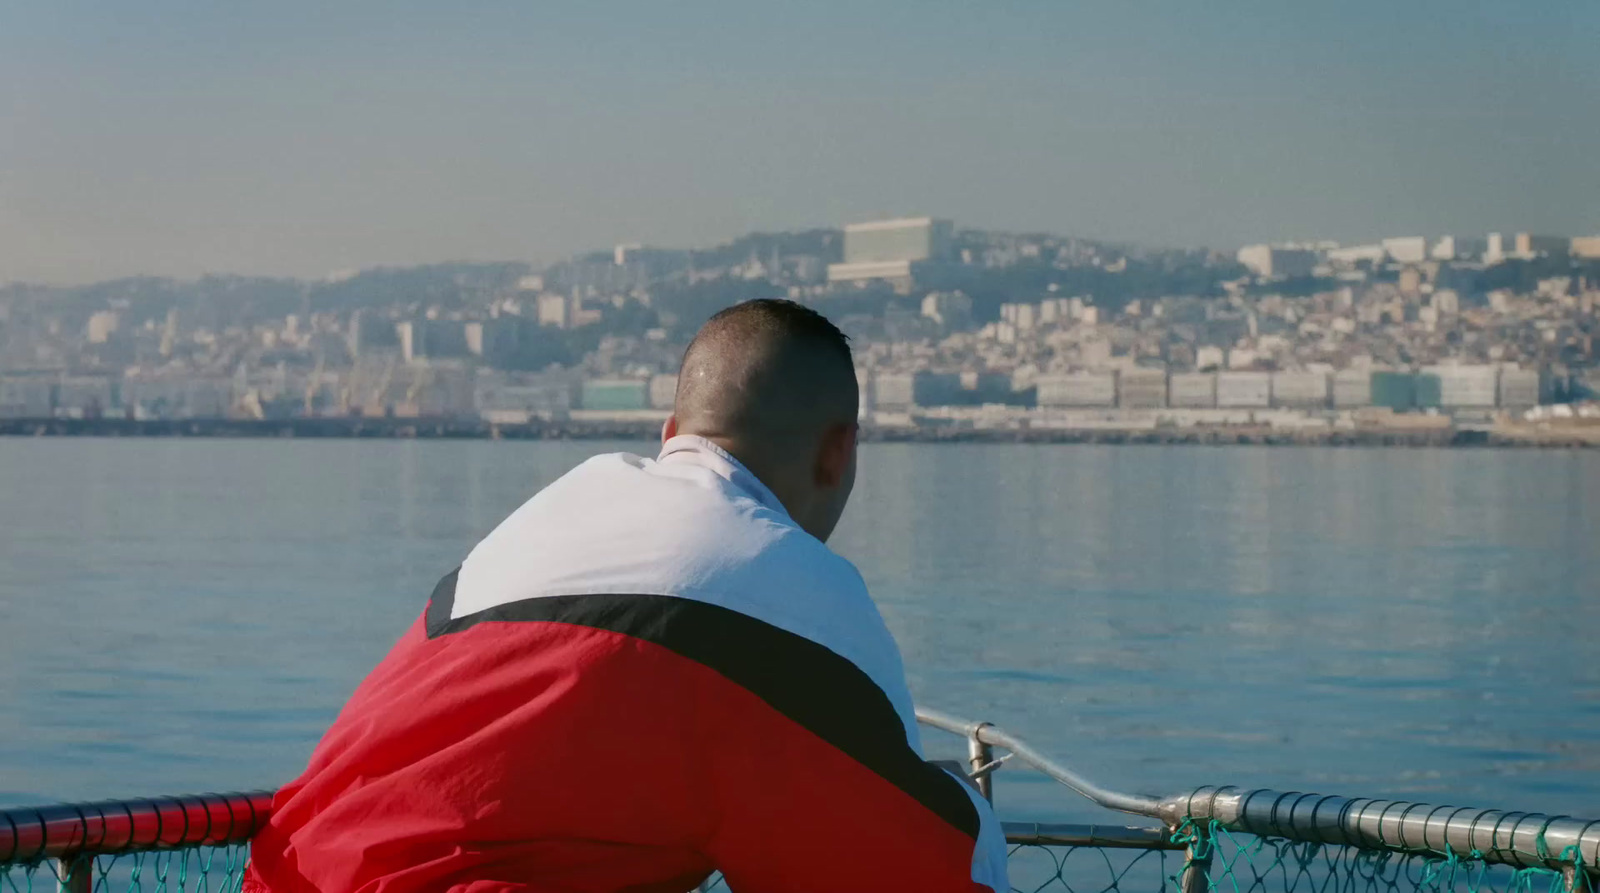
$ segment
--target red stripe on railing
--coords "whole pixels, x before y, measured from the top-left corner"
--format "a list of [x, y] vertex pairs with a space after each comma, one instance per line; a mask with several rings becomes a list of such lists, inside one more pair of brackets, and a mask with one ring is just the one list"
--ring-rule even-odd
[[0, 810], [0, 865], [32, 862], [49, 858], [70, 858], [76, 855], [242, 843], [254, 835], [271, 817], [273, 791], [256, 791], [58, 805]]

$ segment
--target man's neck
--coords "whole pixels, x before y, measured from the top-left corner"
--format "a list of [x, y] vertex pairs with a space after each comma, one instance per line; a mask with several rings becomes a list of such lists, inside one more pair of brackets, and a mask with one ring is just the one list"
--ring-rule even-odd
[[809, 531], [806, 514], [807, 503], [785, 474], [780, 473], [783, 463], [772, 460], [768, 452], [742, 442], [737, 437], [680, 430], [678, 436], [696, 436], [713, 444], [731, 456], [774, 495], [797, 525]]

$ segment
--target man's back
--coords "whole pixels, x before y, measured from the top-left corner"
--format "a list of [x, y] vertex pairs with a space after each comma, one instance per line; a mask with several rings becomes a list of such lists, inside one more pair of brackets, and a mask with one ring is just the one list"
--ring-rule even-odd
[[598, 456], [547, 488], [499, 526], [438, 586], [425, 613], [362, 685], [315, 753], [306, 774], [279, 795], [274, 821], [255, 845], [254, 881], [272, 890], [687, 890], [713, 869], [723, 870], [736, 890], [972, 889], [975, 879], [1002, 887], [1004, 849], [987, 808], [961, 782], [922, 761], [898, 654], [854, 568], [796, 525], [770, 491], [736, 460], [703, 438], [681, 436], [668, 442], [658, 463], [622, 455]]

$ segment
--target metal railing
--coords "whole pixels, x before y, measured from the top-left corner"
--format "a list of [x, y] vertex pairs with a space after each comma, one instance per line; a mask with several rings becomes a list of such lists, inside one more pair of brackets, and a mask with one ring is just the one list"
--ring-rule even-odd
[[243, 873], [243, 846], [269, 821], [272, 810], [272, 791], [258, 791], [56, 805], [0, 811], [0, 890], [16, 890], [19, 886], [10, 869], [20, 868], [29, 890], [42, 868], [62, 891], [77, 893], [108, 888], [116, 874], [110, 865], [100, 865], [125, 855], [183, 853], [183, 859], [136, 859], [119, 873], [130, 876], [136, 888], [143, 874], [159, 889], [185, 889], [191, 870], [189, 855], [203, 856], [194, 865], [200, 876], [213, 876], [222, 865], [213, 865], [216, 852], [223, 852], [227, 878], [220, 889], [237, 889]]
[[[970, 763], [985, 768], [983, 792], [992, 797], [986, 778], [1005, 761], [1014, 760], [1034, 768], [1104, 808], [1159, 820], [1170, 842], [1187, 844], [1183, 871], [1171, 879], [1181, 893], [1194, 893], [1229, 885], [1238, 891], [1264, 889], [1275, 871], [1291, 888], [1303, 880], [1312, 889], [1353, 889], [1334, 875], [1346, 867], [1366, 883], [1358, 888], [1391, 890], [1408, 884], [1426, 890], [1497, 887], [1532, 891], [1543, 878], [1551, 892], [1594, 893], [1600, 880], [1600, 821], [1531, 813], [1432, 805], [1408, 801], [1359, 799], [1309, 793], [1211, 786], [1164, 798], [1122, 793], [1100, 786], [1047, 757], [1005, 731], [987, 723], [967, 721], [934, 710], [917, 709], [918, 722], [967, 738]], [[1266, 872], [1259, 871], [1254, 858], [1265, 852], [1269, 856]], [[1224, 845], [1232, 850], [1232, 859], [1216, 855]], [[1512, 871], [1495, 874], [1487, 866], [1506, 866]], [[996, 760], [997, 746], [1011, 753]]]
[[[918, 710], [919, 722], [966, 738], [969, 773], [983, 794], [992, 798], [992, 774], [1009, 764], [1030, 766], [1107, 809], [1155, 820], [1151, 826], [1002, 823], [1009, 844], [1014, 890], [1118, 891], [1129, 888], [1187, 893], [1397, 893], [1408, 890], [1461, 893], [1500, 889], [1521, 893], [1595, 893], [1600, 876], [1600, 820], [1267, 790], [1209, 787], [1165, 798], [1122, 793], [1099, 786], [991, 724], [965, 721], [933, 710]], [[250, 838], [271, 819], [272, 794], [262, 791], [0, 810], [0, 893], [33, 889], [35, 879], [71, 893], [119, 889], [146, 890], [239, 890]]]

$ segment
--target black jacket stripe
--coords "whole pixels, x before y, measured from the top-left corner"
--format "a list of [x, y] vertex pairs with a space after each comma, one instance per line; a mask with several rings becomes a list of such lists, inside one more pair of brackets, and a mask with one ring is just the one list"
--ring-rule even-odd
[[715, 670], [917, 800], [948, 823], [975, 840], [980, 818], [961, 782], [921, 759], [907, 742], [904, 725], [886, 694], [857, 666], [821, 644], [733, 610], [685, 598], [643, 594], [613, 594], [539, 597], [508, 603], [455, 619], [450, 617], [459, 568], [440, 580], [428, 607], [424, 622], [430, 639], [448, 635], [488, 621], [539, 621], [564, 623], [604, 630], [648, 641]]

